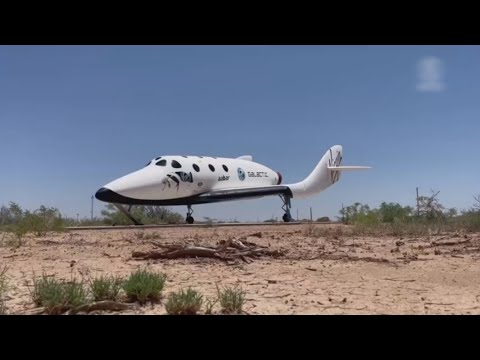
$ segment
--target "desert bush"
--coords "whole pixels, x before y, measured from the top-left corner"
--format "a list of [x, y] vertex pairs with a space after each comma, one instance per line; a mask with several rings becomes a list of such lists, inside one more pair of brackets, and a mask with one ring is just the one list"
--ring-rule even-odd
[[233, 287], [224, 287], [221, 291], [217, 285], [218, 298], [221, 308], [222, 313], [227, 314], [241, 314], [243, 310], [243, 306], [245, 303], [245, 293], [242, 289], [237, 286]]
[[106, 300], [117, 301], [120, 295], [122, 288], [122, 284], [123, 280], [119, 277], [108, 276], [103, 276], [93, 279], [90, 283], [90, 289], [92, 296], [95, 301], [102, 301]]
[[169, 297], [166, 304], [166, 310], [168, 314], [173, 315], [195, 315], [201, 309], [203, 302], [203, 295], [196, 291], [189, 288], [186, 291], [182, 289], [182, 290], [176, 293], [172, 293]]
[[11, 247], [17, 248], [21, 246], [25, 245], [26, 241], [25, 236], [28, 231], [25, 226], [22, 226], [22, 224], [10, 224], [3, 227], [3, 233], [1, 237], [1, 244]]
[[321, 225], [317, 226], [311, 223], [309, 223], [304, 225], [303, 234], [304, 236], [309, 237], [317, 238], [321, 237], [338, 239], [340, 237], [345, 235], [349, 235], [352, 233], [352, 229], [342, 226], [329, 226]]
[[38, 212], [32, 213], [27, 212], [24, 217], [21, 221], [17, 226], [21, 227], [27, 232], [32, 232], [36, 237], [45, 236], [49, 231], [58, 232], [65, 231], [65, 227], [63, 222], [56, 209], [46, 209], [42, 206]]
[[46, 314], [59, 314], [71, 308], [75, 308], [88, 303], [88, 298], [82, 282], [78, 282], [75, 278], [68, 282], [62, 282], [54, 278], [43, 275], [40, 279], [35, 278], [33, 286], [32, 299], [37, 306], [44, 306]]
[[162, 273], [151, 272], [146, 270], [138, 270], [131, 274], [127, 280], [123, 283], [122, 287], [126, 294], [129, 301], [137, 301], [142, 304], [146, 303], [148, 301], [155, 302], [159, 300], [165, 284], [166, 279], [166, 275]]
[[316, 230], [318, 229], [314, 224], [308, 223], [310, 224], [306, 224], [303, 229], [303, 235], [309, 237], [317, 237], [316, 234]]
[[37, 236], [44, 236], [47, 232], [52, 231], [58, 232], [64, 230], [66, 222], [61, 216], [60, 212], [55, 208], [48, 208], [43, 205], [39, 208], [32, 212], [28, 210], [23, 210], [18, 204], [11, 202], [9, 207], [2, 206], [0, 210], [0, 224], [3, 230], [8, 232], [14, 236], [15, 240], [10, 241], [12, 246], [20, 246], [24, 244], [24, 236], [28, 233], [32, 233]]

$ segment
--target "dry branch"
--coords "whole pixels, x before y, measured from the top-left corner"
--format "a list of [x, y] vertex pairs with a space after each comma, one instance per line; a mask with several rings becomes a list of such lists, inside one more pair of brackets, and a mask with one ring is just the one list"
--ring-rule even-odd
[[383, 280], [394, 281], [409, 282], [413, 282], [417, 280], [413, 279], [399, 279], [389, 278], [384, 278]]
[[132, 253], [132, 258], [149, 259], [173, 259], [191, 257], [203, 257], [219, 259], [225, 261], [237, 259], [239, 258], [248, 263], [252, 262], [252, 257], [265, 256], [277, 257], [282, 256], [286, 253], [279, 250], [268, 250], [262, 247], [258, 247], [257, 245], [247, 245], [239, 240], [230, 239], [222, 242], [215, 248], [203, 246], [175, 245], [164, 245], [155, 243], [156, 246], [166, 249], [166, 251], [150, 251], [148, 252], [136, 251]]
[[287, 297], [291, 295], [291, 293], [287, 293], [287, 294], [280, 295], [276, 295], [268, 296], [263, 295], [264, 298], [283, 298]]
[[107, 300], [81, 306], [75, 309], [72, 309], [71, 312], [73, 314], [80, 312], [85, 312], [87, 313], [95, 311], [122, 311], [132, 309], [134, 305], [132, 304], [128, 304], [112, 301]]
[[46, 310], [42, 307], [38, 308], [30, 309], [17, 313], [20, 315], [39, 315], [44, 313], [45, 311]]
[[171, 244], [162, 244], [156, 241], [148, 241], [146, 242], [154, 245], [154, 246], [162, 248], [171, 249], [175, 249], [177, 250], [182, 248], [182, 246], [181, 245]]
[[432, 245], [437, 246], [449, 246], [458, 245], [470, 242], [470, 239], [466, 239], [468, 240], [458, 241], [450, 241], [440, 242], [434, 241], [433, 240]]
[[430, 302], [426, 302], [425, 305], [433, 305], [448, 306], [454, 305], [454, 303], [438, 303]]
[[[88, 313], [95, 311], [122, 311], [132, 309], [134, 306], [134, 304], [128, 304], [112, 301], [102, 301], [91, 304], [84, 305], [74, 308], [71, 306], [59, 306], [54, 308], [50, 310], [50, 313], [56, 314], [60, 314], [71, 315], [79, 313], [79, 312]], [[38, 315], [48, 313], [44, 307], [40, 307], [38, 308], [30, 309], [25, 311], [19, 314], [26, 315]]]

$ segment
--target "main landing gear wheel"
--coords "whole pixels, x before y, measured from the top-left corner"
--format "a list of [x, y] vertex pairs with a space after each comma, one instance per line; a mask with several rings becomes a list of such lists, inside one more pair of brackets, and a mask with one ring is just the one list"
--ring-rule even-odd
[[284, 204], [283, 204], [282, 208], [285, 212], [285, 214], [283, 216], [283, 221], [286, 222], [290, 222], [292, 219], [290, 212], [291, 205], [290, 201], [290, 197], [287, 195], [280, 195], [281, 198]]
[[194, 222], [194, 218], [190, 215], [194, 212], [193, 211], [191, 207], [191, 205], [187, 205], [188, 209], [187, 213], [186, 222], [189, 224], [193, 224]]

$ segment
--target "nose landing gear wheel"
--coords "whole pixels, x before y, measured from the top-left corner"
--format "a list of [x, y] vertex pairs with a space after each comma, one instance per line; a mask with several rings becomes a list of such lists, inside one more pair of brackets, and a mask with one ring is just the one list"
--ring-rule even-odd
[[192, 215], [193, 211], [190, 204], [189, 206], [188, 204], [187, 208], [188, 208], [187, 214], [186, 221], [188, 224], [193, 224], [194, 222], [194, 218], [190, 215]]
[[283, 221], [286, 222], [290, 222], [292, 220], [290, 214], [285, 213], [283, 216]]

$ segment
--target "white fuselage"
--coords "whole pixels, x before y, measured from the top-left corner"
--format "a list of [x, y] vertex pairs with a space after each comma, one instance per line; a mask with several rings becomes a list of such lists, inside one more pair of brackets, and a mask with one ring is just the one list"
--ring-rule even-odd
[[161, 156], [150, 161], [144, 168], [117, 179], [105, 185], [104, 187], [118, 194], [129, 198], [143, 200], [168, 200], [195, 196], [213, 190], [278, 185], [281, 181], [281, 175], [267, 167], [249, 160], [242, 159], [193, 156]]

